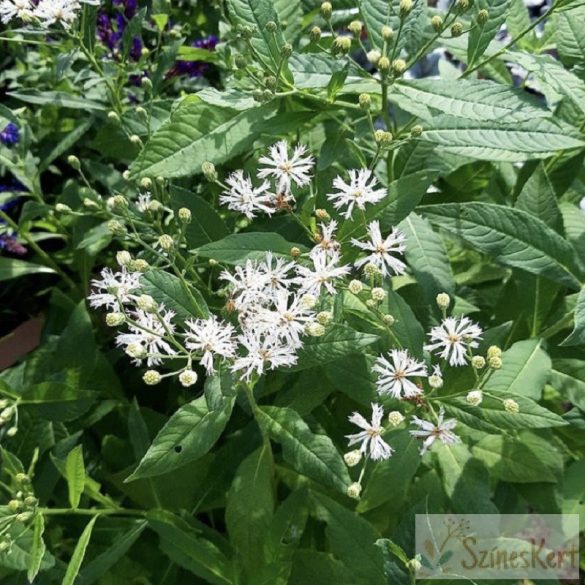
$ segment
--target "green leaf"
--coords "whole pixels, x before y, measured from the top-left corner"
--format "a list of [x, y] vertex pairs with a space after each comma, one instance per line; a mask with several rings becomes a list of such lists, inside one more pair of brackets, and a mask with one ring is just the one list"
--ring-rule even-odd
[[578, 296], [574, 314], [574, 328], [570, 335], [562, 341], [561, 345], [566, 346], [585, 345], [585, 288], [582, 288]]
[[301, 0], [273, 0], [273, 5], [283, 29], [283, 35], [289, 43], [293, 43], [299, 39], [302, 33], [302, 26], [303, 12], [301, 4]]
[[272, 455], [269, 444], [265, 444], [245, 459], [239, 466], [228, 494], [225, 515], [227, 529], [232, 543], [238, 552], [239, 557], [247, 572], [251, 575], [266, 563], [265, 542], [271, 526], [274, 505], [272, 480], [273, 474]]
[[220, 386], [224, 389], [223, 396], [213, 408], [209, 406], [205, 395], [183, 406], [173, 414], [157, 435], [147, 452], [140, 462], [137, 468], [125, 481], [128, 482], [133, 480], [165, 474], [205, 455], [213, 446], [219, 438], [230, 418], [234, 403], [234, 395], [226, 396], [226, 391], [231, 384], [231, 377], [226, 375], [221, 377], [215, 376], [206, 380], [206, 388]]
[[46, 548], [43, 538], [43, 534], [45, 529], [44, 518], [43, 513], [37, 513], [34, 518], [32, 526], [32, 545], [30, 551], [30, 559], [27, 571], [27, 580], [32, 583], [34, 581], [40, 570]]
[[[412, 109], [411, 113], [426, 118], [420, 114], [422, 104], [432, 110], [439, 111], [454, 117], [480, 121], [490, 121], [523, 122], [537, 118], [550, 118], [552, 113], [533, 97], [523, 91], [488, 80], [478, 80], [460, 79], [456, 82], [446, 79], [418, 79], [393, 85], [394, 90], [410, 99]], [[430, 113], [430, 122], [434, 116]]]
[[65, 92], [55, 91], [23, 90], [17, 92], [10, 92], [7, 94], [18, 100], [35, 105], [49, 105], [61, 108], [65, 108], [82, 110], [105, 111], [107, 106], [83, 97], [73, 95]]
[[299, 244], [289, 242], [277, 233], [267, 232], [249, 232], [232, 234], [220, 240], [204, 245], [197, 249], [197, 254], [204, 258], [211, 258], [223, 263], [234, 264], [242, 263], [249, 259], [264, 260], [267, 251], [291, 258], [290, 251], [292, 247], [297, 247], [305, 252], [307, 248]]
[[432, 228], [428, 221], [415, 213], [411, 213], [399, 226], [406, 236], [406, 242], [405, 257], [408, 265], [412, 270], [417, 280], [421, 286], [427, 302], [431, 304], [439, 292], [455, 293], [455, 283], [449, 260], [441, 238]]
[[74, 585], [75, 580], [78, 575], [80, 568], [85, 556], [86, 550], [88, 546], [95, 523], [98, 519], [98, 515], [95, 515], [86, 526], [78, 541], [68, 566], [63, 580], [61, 585]]
[[570, 244], [540, 220], [523, 211], [493, 204], [470, 202], [463, 205], [455, 203], [426, 206], [419, 209], [433, 223], [460, 237], [473, 246], [504, 264], [546, 277], [574, 289], [580, 288], [580, 272], [575, 263], [574, 250]]
[[191, 222], [186, 226], [185, 233], [185, 237], [189, 248], [196, 248], [210, 242], [216, 241], [226, 237], [229, 233], [225, 224], [215, 209], [206, 201], [201, 197], [185, 189], [172, 185], [170, 186], [171, 204], [176, 214], [180, 208], [185, 208], [190, 209], [192, 216]]
[[564, 64], [568, 66], [583, 65], [585, 58], [585, 39], [580, 28], [579, 23], [585, 22], [585, 7], [582, 5], [577, 5], [569, 10], [559, 12], [556, 16], [556, 27], [554, 36], [557, 49]]
[[4, 281], [30, 274], [51, 273], [55, 273], [53, 269], [40, 265], [13, 258], [0, 257], [0, 281]]
[[166, 308], [175, 311], [179, 319], [183, 320], [195, 317], [206, 317], [210, 314], [207, 305], [199, 290], [173, 275], [161, 270], [150, 270], [141, 276], [141, 288], [144, 293], [150, 295], [159, 303], [164, 303]]
[[309, 338], [297, 353], [298, 357], [298, 361], [292, 370], [298, 370], [328, 363], [357, 352], [374, 343], [379, 339], [376, 335], [358, 332], [343, 324], [336, 323], [328, 327], [324, 335], [320, 337], [313, 338]]
[[585, 142], [573, 129], [543, 118], [536, 118], [514, 123], [503, 123], [490, 120], [470, 120], [447, 115], [443, 115], [434, 118], [430, 125], [424, 129], [420, 139], [441, 145], [443, 152], [482, 160], [516, 162], [550, 157], [559, 151], [581, 148], [585, 147]]
[[74, 420], [86, 413], [95, 402], [97, 394], [57, 382], [44, 382], [27, 388], [23, 394], [19, 405], [25, 408], [35, 415], [48, 420], [63, 422]]
[[581, 410], [585, 411], [585, 368], [582, 360], [570, 359], [558, 359], [554, 361], [554, 369], [552, 370], [551, 383], [563, 397], [580, 408]]
[[297, 471], [325, 486], [344, 493], [351, 482], [344, 461], [329, 437], [321, 434], [314, 434], [298, 414], [293, 409], [268, 406], [260, 406], [256, 412], [258, 422], [271, 438], [282, 445], [284, 458]]
[[502, 392], [516, 394], [539, 400], [545, 384], [548, 380], [551, 370], [551, 361], [547, 353], [543, 350], [539, 339], [531, 339], [518, 342], [502, 354], [502, 368], [494, 372], [484, 386], [485, 391], [496, 392]]
[[245, 111], [211, 105], [196, 97], [191, 97], [183, 100], [165, 123], [155, 132], [130, 169], [133, 177], [158, 176], [169, 178], [190, 176], [200, 173], [202, 163], [206, 161], [221, 163], [247, 151], [252, 145], [256, 137], [253, 126], [257, 123], [273, 116], [276, 112], [276, 101]]
[[68, 485], [69, 501], [71, 508], [76, 509], [78, 508], [85, 484], [85, 469], [82, 446], [78, 445], [69, 452], [66, 458], [64, 468], [65, 477]]
[[467, 52], [467, 60], [468, 66], [474, 65], [483, 54], [505, 21], [510, 4], [510, 0], [476, 0], [473, 4], [473, 16], [477, 19], [477, 13], [481, 10], [488, 10], [489, 17], [485, 23], [481, 24], [476, 22], [469, 32]]

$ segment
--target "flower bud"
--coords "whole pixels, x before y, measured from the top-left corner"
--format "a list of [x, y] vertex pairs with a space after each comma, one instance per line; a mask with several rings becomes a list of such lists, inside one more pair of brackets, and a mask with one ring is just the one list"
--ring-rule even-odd
[[405, 417], [398, 411], [391, 411], [388, 415], [388, 422], [392, 427], [396, 427], [400, 425], [404, 421]]
[[16, 426], [11, 428], [6, 431], [6, 435], [9, 437], [13, 437], [17, 434], [18, 430], [18, 429]]
[[443, 380], [442, 376], [436, 373], [435, 373], [430, 376], [429, 376], [428, 380], [430, 387], [434, 389], [438, 389], [442, 387], [443, 385]]
[[189, 208], [183, 207], [178, 210], [178, 217], [180, 221], [187, 224], [191, 222], [192, 218], [192, 213]]
[[323, 221], [329, 221], [331, 218], [328, 212], [324, 209], [316, 209], [315, 212], [315, 216], [319, 219]]
[[264, 82], [267, 88], [271, 90], [275, 90], [278, 84], [277, 78], [273, 76], [269, 76], [265, 78]]
[[23, 505], [22, 502], [16, 499], [13, 499], [8, 502], [8, 507], [10, 511], [14, 513], [17, 512], [22, 509]]
[[174, 245], [174, 241], [172, 237], [167, 234], [162, 234], [158, 239], [158, 245], [165, 251], [169, 251], [173, 249]]
[[363, 28], [363, 24], [360, 20], [356, 20], [351, 22], [350, 22], [348, 26], [348, 30], [356, 36], [359, 36]]
[[391, 65], [390, 61], [387, 56], [382, 56], [379, 60], [377, 65], [378, 69], [382, 72], [388, 72], [390, 69]]
[[378, 301], [379, 302], [383, 301], [386, 296], [386, 293], [383, 288], [378, 287], [371, 289], [371, 297], [374, 301]]
[[153, 185], [152, 181], [153, 180], [148, 177], [143, 177], [140, 181], [140, 185], [143, 189], [147, 190], [151, 190]]
[[389, 327], [391, 327], [393, 326], [395, 322], [395, 318], [390, 314], [385, 314], [382, 319], [385, 325]]
[[362, 489], [361, 483], [355, 482], [350, 485], [347, 489], [347, 494], [350, 498], [355, 499], [359, 499]]
[[121, 325], [125, 322], [125, 315], [120, 312], [115, 312], [106, 314], [105, 322], [108, 327], [117, 327]]
[[364, 273], [369, 277], [374, 277], [379, 275], [380, 273], [380, 269], [374, 264], [370, 262], [365, 265], [364, 269]]
[[443, 26], [443, 21], [442, 17], [438, 15], [434, 15], [431, 19], [431, 24], [435, 31], [439, 32], [442, 30]]
[[488, 362], [489, 367], [495, 370], [501, 369], [502, 365], [502, 359], [499, 357], [488, 357], [487, 363]]
[[267, 32], [272, 33], [273, 33], [277, 32], [278, 28], [277, 23], [273, 21], [268, 21], [265, 26]]
[[142, 259], [136, 259], [131, 262], [131, 263], [129, 267], [132, 271], [141, 272], [146, 272], [150, 267], [149, 263], [146, 260]]
[[192, 370], [188, 369], [183, 371], [179, 374], [179, 381], [183, 387], [188, 387], [192, 386], [196, 383], [198, 378], [197, 373]]
[[83, 199], [83, 206], [90, 209], [94, 209], [99, 207], [98, 203], [92, 199], [88, 197], [87, 197]]
[[360, 107], [365, 110], [369, 109], [369, 108], [371, 104], [371, 98], [369, 94], [363, 93], [364, 94], [360, 94], [358, 99]]
[[362, 452], [358, 449], [356, 449], [351, 451], [344, 454], [344, 461], [348, 467], [354, 467], [359, 464], [362, 458]]
[[406, 62], [402, 59], [395, 59], [392, 63], [392, 67], [393, 73], [397, 76], [398, 76], [402, 75], [405, 71], [407, 66]]
[[301, 303], [303, 307], [310, 309], [314, 308], [317, 303], [318, 298], [311, 294], [305, 294], [301, 299]]
[[364, 286], [362, 282], [358, 280], [351, 280], [348, 286], [349, 291], [353, 294], [356, 295], [360, 294], [363, 290]]
[[376, 129], [374, 136], [376, 143], [381, 144], [387, 144], [391, 142], [393, 138], [392, 134], [389, 132], [384, 130], [378, 129], [377, 131]]
[[469, 0], [456, 0], [455, 7], [458, 13], [462, 13], [468, 10], [469, 8]]
[[317, 314], [316, 319], [318, 323], [324, 326], [328, 325], [331, 321], [333, 317], [333, 314], [329, 311], [322, 311]]
[[141, 50], [141, 56], [143, 57], [147, 57], [150, 55], [150, 51], [147, 47], [143, 47]]
[[339, 53], [343, 54], [348, 53], [351, 48], [352, 41], [350, 37], [340, 35], [335, 38], [333, 42], [332, 49], [334, 53]]
[[218, 265], [218, 261], [212, 258], [211, 257], [208, 261], [208, 265], [212, 267], [213, 267]]
[[314, 322], [308, 324], [305, 329], [307, 334], [312, 337], [322, 337], [325, 333], [325, 328], [320, 323]]
[[411, 136], [414, 137], [419, 137], [423, 132], [423, 127], [419, 125], [416, 125], [412, 127], [411, 132]]
[[129, 170], [127, 168], [124, 172], [123, 170], [122, 176], [125, 181], [129, 181], [131, 176], [131, 174]]
[[481, 390], [472, 390], [466, 394], [466, 402], [469, 404], [473, 406], [477, 406], [481, 403], [483, 399], [483, 395]]
[[436, 297], [436, 303], [439, 309], [443, 310], [447, 310], [449, 307], [451, 301], [450, 296], [446, 293], [442, 292], [444, 293], [439, 293]]
[[148, 385], [156, 385], [161, 382], [162, 377], [160, 373], [155, 370], [149, 370], [144, 373], [143, 377], [143, 381]]
[[120, 118], [118, 114], [114, 111], [109, 111], [107, 115], [108, 120], [112, 123], [115, 124], [119, 124], [120, 122]]
[[297, 247], [292, 246], [290, 250], [290, 255], [294, 258], [298, 258], [301, 254], [301, 250]]
[[369, 298], [371, 299], [367, 299], [365, 303], [367, 307], [371, 309], [375, 309], [377, 305], [377, 301], [373, 300], [375, 299]]
[[315, 43], [317, 43], [320, 41], [322, 33], [322, 32], [320, 28], [321, 27], [315, 26], [311, 29], [310, 34], [310, 40]]
[[144, 89], [148, 91], [152, 90], [153, 86], [152, 81], [147, 77], [145, 76], [141, 78], [141, 85]]
[[415, 573], [421, 570], [422, 566], [422, 564], [420, 560], [416, 557], [414, 558], [409, 560], [406, 564], [409, 571]]
[[15, 518], [15, 521], [19, 523], [25, 523], [32, 519], [34, 513], [30, 512], [23, 512], [18, 514]]
[[329, 2], [324, 2], [321, 4], [320, 11], [322, 16], [327, 20], [331, 17], [333, 8], [331, 3]]
[[208, 161], [202, 163], [201, 169], [204, 176], [208, 181], [213, 182], [217, 180], [218, 176], [216, 169], [214, 164]]
[[162, 203], [157, 200], [154, 200], [150, 201], [147, 208], [149, 212], [156, 213], [162, 210], [164, 208], [163, 207]]
[[38, 503], [38, 499], [36, 497], [32, 496], [27, 496], [24, 501], [24, 503], [27, 507], [31, 508], [35, 507]]
[[147, 350], [143, 346], [138, 343], [131, 343], [125, 348], [125, 353], [129, 356], [135, 359], [140, 360], [147, 358]]
[[80, 169], [80, 161], [77, 156], [73, 155], [69, 155], [67, 158], [68, 163], [74, 170], [79, 171]]
[[293, 52], [293, 48], [291, 44], [289, 43], [285, 43], [281, 48], [281, 55], [286, 58], [291, 56]]
[[141, 146], [142, 145], [142, 141], [138, 135], [134, 134], [129, 136], [129, 139], [132, 144], [137, 146]]
[[500, 347], [493, 345], [489, 347], [487, 351], [487, 355], [488, 359], [496, 357], [500, 358], [502, 355], [502, 351]]
[[7, 551], [11, 548], [11, 544], [7, 540], [4, 540], [0, 541], [0, 553], [3, 553]]
[[107, 225], [108, 229], [113, 235], [120, 236], [124, 236], [126, 233], [126, 229], [124, 225], [120, 221], [116, 220], [110, 220]]
[[240, 69], [245, 69], [247, 65], [247, 60], [245, 56], [241, 54], [237, 54], [234, 58], [234, 62], [237, 68]]
[[379, 61], [382, 56], [381, 52], [377, 49], [373, 49], [369, 51], [368, 51], [366, 55], [368, 62], [375, 66], [377, 66], [377, 65]]
[[458, 22], [455, 22], [451, 27], [451, 35], [454, 37], [462, 36], [461, 35], [463, 32], [463, 27], [462, 23]]
[[393, 30], [390, 26], [384, 25], [381, 30], [381, 34], [383, 38], [385, 41], [389, 41], [393, 39], [394, 35], [394, 31]]
[[55, 210], [57, 213], [61, 213], [63, 214], [67, 213], [71, 213], [72, 211], [71, 207], [65, 204], [61, 203], [57, 203], [55, 206]]
[[239, 35], [240, 35], [242, 39], [247, 40], [251, 39], [254, 34], [255, 30], [253, 26], [247, 25], [240, 25], [236, 28]]
[[141, 294], [136, 301], [136, 305], [139, 309], [144, 311], [147, 313], [155, 313], [158, 309], [158, 304], [152, 296], [145, 294]]
[[138, 116], [145, 118], [148, 116], [148, 112], [147, 111], [144, 107], [140, 106], [138, 106], [135, 111]]
[[110, 197], [109, 205], [110, 209], [117, 211], [125, 211], [128, 207], [128, 201], [123, 195], [119, 194], [111, 198]]
[[486, 364], [486, 360], [483, 356], [475, 355], [477, 356], [473, 356], [471, 360], [471, 364], [474, 369], [480, 369], [484, 368]]
[[127, 251], [119, 251], [116, 255], [116, 260], [118, 264], [118, 265], [122, 267], [127, 266], [131, 263], [132, 259], [132, 258], [131, 254]]
[[411, 11], [413, 7], [413, 0], [400, 0], [399, 7], [399, 14], [401, 18], [403, 18], [407, 16]]
[[503, 402], [504, 407], [506, 411], [507, 412], [513, 414], [517, 414], [520, 410], [519, 404], [514, 400], [512, 399], [505, 399]]
[[487, 10], [483, 9], [478, 12], [477, 16], [477, 20], [478, 24], [482, 26], [486, 24], [489, 19], [489, 13]]

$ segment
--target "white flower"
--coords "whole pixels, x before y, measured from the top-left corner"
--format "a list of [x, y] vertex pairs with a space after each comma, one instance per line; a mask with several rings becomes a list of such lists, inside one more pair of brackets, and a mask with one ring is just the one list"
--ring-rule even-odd
[[265, 259], [260, 265], [259, 268], [264, 271], [267, 280], [268, 286], [272, 291], [277, 291], [288, 290], [290, 286], [293, 282], [293, 278], [288, 276], [290, 271], [297, 266], [295, 262], [286, 262], [283, 258], [275, 256], [271, 252], [267, 252]]
[[88, 297], [89, 302], [91, 307], [95, 308], [102, 307], [115, 311], [121, 311], [123, 305], [132, 301], [135, 297], [130, 293], [140, 287], [140, 272], [129, 272], [126, 268], [122, 267], [121, 271], [115, 272], [108, 268], [103, 269], [101, 273], [101, 279], [96, 279], [92, 280], [92, 285], [93, 291]]
[[294, 352], [294, 348], [289, 345], [280, 343], [272, 336], [265, 336], [248, 330], [244, 335], [238, 337], [238, 341], [243, 345], [247, 352], [247, 355], [236, 359], [231, 369], [234, 372], [241, 372], [241, 378], [248, 382], [254, 372], [259, 376], [269, 369], [274, 369], [281, 366], [286, 366], [290, 367], [296, 363], [296, 356]]
[[0, 21], [5, 24], [7, 24], [14, 18], [18, 18], [26, 22], [30, 21], [33, 16], [33, 10], [34, 6], [30, 0], [0, 0]]
[[433, 422], [422, 420], [416, 416], [412, 416], [413, 422], [420, 429], [409, 431], [412, 436], [425, 439], [421, 451], [421, 455], [425, 453], [432, 445], [437, 438], [445, 444], [454, 444], [460, 442], [460, 438], [451, 431], [458, 422], [454, 419], [450, 419], [444, 420], [444, 410], [441, 406], [436, 426]]
[[369, 454], [372, 460], [376, 461], [387, 459], [392, 455], [393, 449], [382, 439], [381, 435], [384, 429], [381, 425], [383, 414], [383, 409], [379, 404], [372, 403], [372, 418], [370, 423], [360, 414], [355, 412], [349, 417], [349, 421], [364, 430], [356, 434], [346, 435], [349, 440], [348, 446], [352, 446], [359, 443], [361, 452], [365, 453], [369, 450]]
[[348, 184], [339, 176], [334, 179], [333, 185], [339, 192], [326, 195], [332, 201], [335, 208], [339, 209], [347, 205], [347, 209], [341, 215], [347, 219], [351, 219], [354, 207], [356, 206], [363, 211], [367, 203], [377, 203], [386, 196], [387, 192], [385, 188], [377, 188], [377, 180], [370, 169], [353, 169], [349, 171], [350, 181]]
[[266, 272], [256, 261], [248, 259], [245, 264], [235, 267], [233, 274], [227, 271], [223, 271], [220, 275], [220, 279], [227, 281], [231, 286], [232, 295], [236, 308], [241, 311], [245, 309], [266, 303], [269, 299], [268, 293], [269, 277]]
[[428, 381], [431, 388], [438, 389], [443, 386], [443, 379], [441, 370], [439, 366], [435, 365], [433, 368], [433, 373], [429, 376]]
[[58, 22], [66, 29], [70, 27], [76, 19], [81, 9], [81, 4], [76, 0], [40, 0], [34, 12], [35, 17], [39, 19], [41, 25], [46, 27]]
[[349, 274], [350, 270], [349, 266], [337, 266], [339, 259], [338, 255], [333, 256], [323, 252], [313, 255], [312, 259], [314, 267], [313, 269], [300, 265], [296, 267], [298, 277], [296, 281], [301, 287], [303, 292], [318, 296], [321, 292], [321, 288], [325, 287], [330, 294], [335, 294], [335, 289], [332, 283], [337, 279]]
[[288, 151], [289, 147], [287, 142], [283, 140], [278, 142], [269, 148], [269, 156], [263, 156], [259, 158], [259, 163], [266, 166], [258, 172], [259, 178], [273, 177], [278, 181], [277, 186], [279, 194], [286, 194], [290, 195], [292, 181], [300, 188], [307, 185], [311, 182], [311, 172], [314, 165], [314, 160], [312, 156], [305, 156], [307, 149], [304, 145], [297, 145], [294, 149], [292, 157], [289, 157]]
[[185, 344], [188, 349], [194, 351], [203, 352], [201, 363], [205, 368], [208, 374], [213, 374], [215, 370], [213, 362], [215, 356], [220, 356], [224, 358], [231, 358], [235, 356], [236, 344], [233, 338], [235, 330], [231, 324], [219, 321], [217, 317], [214, 315], [206, 319], [188, 320], [185, 323], [187, 330], [185, 337]]
[[378, 357], [372, 369], [378, 374], [377, 387], [378, 393], [382, 395], [389, 394], [396, 399], [409, 398], [419, 395], [422, 391], [416, 384], [408, 379], [411, 377], [424, 377], [428, 376], [426, 367], [423, 363], [416, 360], [409, 356], [407, 350], [391, 350], [389, 353], [390, 360], [382, 356]]
[[253, 219], [258, 212], [264, 212], [271, 215], [275, 210], [273, 202], [275, 196], [269, 191], [270, 187], [269, 181], [265, 181], [258, 187], [254, 187], [249, 176], [245, 176], [243, 170], [238, 170], [231, 174], [226, 180], [230, 189], [224, 192], [220, 197], [220, 203], [227, 205], [229, 209], [243, 213], [249, 219]]
[[[118, 346], [125, 346], [127, 347], [131, 345], [135, 348], [139, 346], [145, 349], [147, 354], [147, 366], [152, 366], [162, 364], [162, 355], [176, 355], [176, 350], [163, 338], [170, 333], [174, 333], [175, 325], [171, 322], [175, 315], [173, 311], [165, 310], [164, 306], [160, 305], [158, 314], [148, 313], [139, 309], [132, 314], [132, 318], [137, 324], [129, 324], [130, 333], [120, 334], [116, 337], [116, 342]], [[135, 358], [134, 363], [140, 366], [141, 358]]]
[[454, 317], [449, 317], [443, 320], [441, 325], [432, 328], [429, 334], [432, 343], [425, 346], [425, 349], [429, 351], [438, 350], [437, 355], [444, 359], [448, 359], [451, 366], [464, 366], [467, 362], [467, 358], [466, 353], [468, 348], [478, 348], [477, 339], [481, 338], [482, 332], [481, 328], [475, 324], [467, 317], [463, 316], [458, 318]]
[[355, 262], [355, 266], [359, 268], [369, 263], [374, 264], [381, 272], [384, 277], [394, 274], [403, 274], [406, 269], [406, 264], [391, 254], [403, 254], [405, 247], [404, 243], [405, 239], [405, 235], [397, 228], [393, 228], [390, 234], [384, 239], [381, 234], [379, 221], [373, 221], [368, 225], [367, 230], [371, 241], [365, 242], [361, 242], [355, 239], [350, 240], [353, 245], [365, 251], [371, 252], [370, 255]]
[[151, 193], [145, 193], [139, 195], [136, 201], [136, 206], [139, 212], [144, 213], [148, 211], [150, 203], [152, 198]]
[[320, 224], [321, 232], [319, 242], [316, 246], [314, 246], [309, 254], [311, 258], [324, 252], [331, 257], [338, 257], [340, 246], [339, 242], [335, 238], [335, 232], [337, 228], [337, 221], [332, 220], [326, 224]]

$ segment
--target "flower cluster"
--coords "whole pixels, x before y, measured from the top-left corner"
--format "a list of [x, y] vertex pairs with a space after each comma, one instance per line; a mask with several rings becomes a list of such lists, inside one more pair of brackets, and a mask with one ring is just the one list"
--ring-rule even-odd
[[[106, 10], [102, 10], [98, 13], [96, 30], [99, 40], [108, 48], [112, 55], [116, 56], [120, 51], [122, 43], [122, 39], [128, 23], [136, 14], [138, 10], [138, 4], [137, 0], [113, 0], [112, 4], [116, 11], [112, 17]], [[139, 36], [134, 36], [131, 40], [128, 53], [131, 58], [136, 61], [140, 59], [142, 48], [142, 43]]]
[[99, 0], [40, 0], [36, 2], [32, 0], [0, 0], [0, 22], [7, 24], [16, 18], [25, 24], [35, 24], [43, 28], [47, 28], [54, 24], [60, 24], [66, 29], [70, 28], [77, 19], [84, 4], [99, 5]]
[[[20, 139], [20, 132], [18, 126], [12, 122], [9, 122], [0, 132], [0, 144], [7, 146], [12, 146], [18, 143]], [[0, 14], [2, 14], [2, 5], [0, 2]]]

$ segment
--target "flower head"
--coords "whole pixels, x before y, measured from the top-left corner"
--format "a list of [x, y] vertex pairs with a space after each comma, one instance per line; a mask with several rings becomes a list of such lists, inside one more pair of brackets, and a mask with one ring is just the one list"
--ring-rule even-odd
[[92, 280], [93, 291], [88, 297], [91, 308], [103, 307], [115, 311], [122, 311], [122, 305], [128, 304], [134, 299], [133, 292], [140, 287], [140, 272], [129, 272], [124, 266], [119, 272], [114, 272], [108, 268], [103, 269], [101, 273], [101, 279], [96, 279]]
[[339, 260], [339, 255], [332, 256], [323, 251], [318, 254], [314, 254], [312, 258], [313, 264], [313, 268], [297, 265], [297, 272], [298, 276], [296, 282], [300, 285], [303, 292], [318, 296], [321, 292], [322, 286], [331, 294], [335, 294], [335, 288], [333, 284], [336, 280], [348, 274], [351, 269], [347, 266], [338, 266]]
[[259, 178], [274, 177], [277, 181], [277, 187], [279, 194], [291, 195], [291, 186], [293, 182], [299, 187], [307, 186], [311, 180], [311, 174], [314, 164], [314, 160], [312, 156], [305, 156], [307, 152], [306, 146], [302, 145], [297, 145], [294, 149], [292, 156], [289, 156], [289, 146], [287, 142], [283, 140], [278, 142], [269, 148], [269, 155], [260, 157], [258, 162], [265, 166], [258, 173]]
[[5, 24], [8, 24], [13, 18], [18, 18], [24, 22], [28, 22], [32, 20], [34, 6], [31, 0], [0, 0], [0, 21]]
[[213, 374], [215, 370], [213, 362], [215, 356], [219, 356], [223, 358], [231, 358], [235, 356], [236, 344], [234, 339], [235, 331], [234, 327], [230, 323], [220, 322], [216, 316], [212, 316], [206, 319], [189, 320], [185, 323], [187, 330], [185, 337], [185, 344], [187, 348], [194, 351], [203, 352], [201, 363], [205, 368], [208, 374]]
[[[20, 133], [19, 129], [17, 125], [11, 122], [9, 122], [0, 132], [0, 144], [7, 146], [12, 146], [18, 143], [20, 138]], [[0, 4], [0, 16], [2, 13], [2, 4]]]
[[310, 257], [313, 257], [322, 253], [323, 252], [332, 257], [337, 257], [339, 254], [340, 244], [335, 238], [335, 233], [338, 224], [336, 220], [332, 220], [326, 224], [322, 223], [320, 226], [321, 228], [321, 232], [318, 237], [318, 244], [311, 249]]
[[388, 355], [389, 359], [383, 356], [378, 357], [372, 370], [378, 374], [377, 387], [378, 393], [382, 395], [389, 394], [396, 399], [411, 398], [420, 394], [423, 391], [413, 382], [408, 378], [415, 377], [424, 377], [428, 376], [426, 367], [423, 363], [416, 360], [409, 356], [407, 350], [391, 350]]
[[392, 455], [393, 449], [382, 439], [381, 435], [384, 429], [381, 425], [384, 412], [382, 407], [378, 404], [372, 403], [372, 416], [371, 423], [366, 420], [361, 414], [355, 412], [349, 417], [349, 421], [363, 430], [355, 434], [345, 435], [349, 440], [349, 447], [360, 443], [360, 451], [365, 454], [369, 449], [369, 454], [372, 460], [376, 461], [387, 459]]
[[423, 454], [432, 446], [437, 438], [444, 444], [454, 444], [460, 442], [460, 438], [451, 431], [458, 422], [454, 419], [450, 419], [444, 420], [444, 409], [441, 407], [438, 417], [437, 424], [423, 420], [415, 416], [412, 417], [413, 423], [419, 427], [418, 430], [411, 430], [410, 434], [415, 437], [424, 439], [423, 445], [421, 449], [421, 454]]
[[333, 186], [338, 191], [327, 195], [328, 199], [332, 201], [335, 208], [339, 210], [341, 208], [348, 207], [341, 215], [349, 220], [352, 216], [354, 207], [364, 210], [367, 203], [377, 203], [386, 196], [387, 192], [385, 188], [377, 188], [377, 180], [370, 169], [353, 169], [349, 171], [350, 182], [347, 183], [339, 176], [334, 179]]
[[360, 259], [355, 262], [355, 267], [360, 268], [369, 263], [374, 264], [381, 272], [384, 277], [394, 274], [403, 274], [406, 269], [406, 265], [399, 259], [394, 256], [397, 254], [403, 254], [405, 249], [405, 236], [398, 228], [393, 228], [390, 234], [386, 238], [382, 238], [379, 221], [373, 221], [368, 225], [367, 229], [370, 240], [366, 242], [361, 242], [352, 238], [352, 244], [364, 251], [370, 252], [370, 255]]
[[436, 351], [437, 355], [444, 359], [448, 359], [451, 366], [464, 366], [467, 362], [467, 358], [466, 353], [468, 348], [475, 348], [479, 346], [477, 340], [481, 338], [482, 334], [481, 328], [475, 324], [467, 317], [463, 316], [458, 318], [454, 317], [445, 318], [440, 325], [432, 328], [429, 334], [432, 343], [425, 346], [425, 349], [429, 351]]
[[250, 177], [244, 175], [244, 171], [238, 170], [233, 173], [225, 180], [230, 188], [220, 196], [220, 203], [226, 205], [229, 209], [243, 213], [249, 219], [253, 219], [259, 211], [269, 214], [274, 213], [274, 195], [269, 191], [270, 185], [268, 181], [264, 181], [259, 187], [254, 187]]

